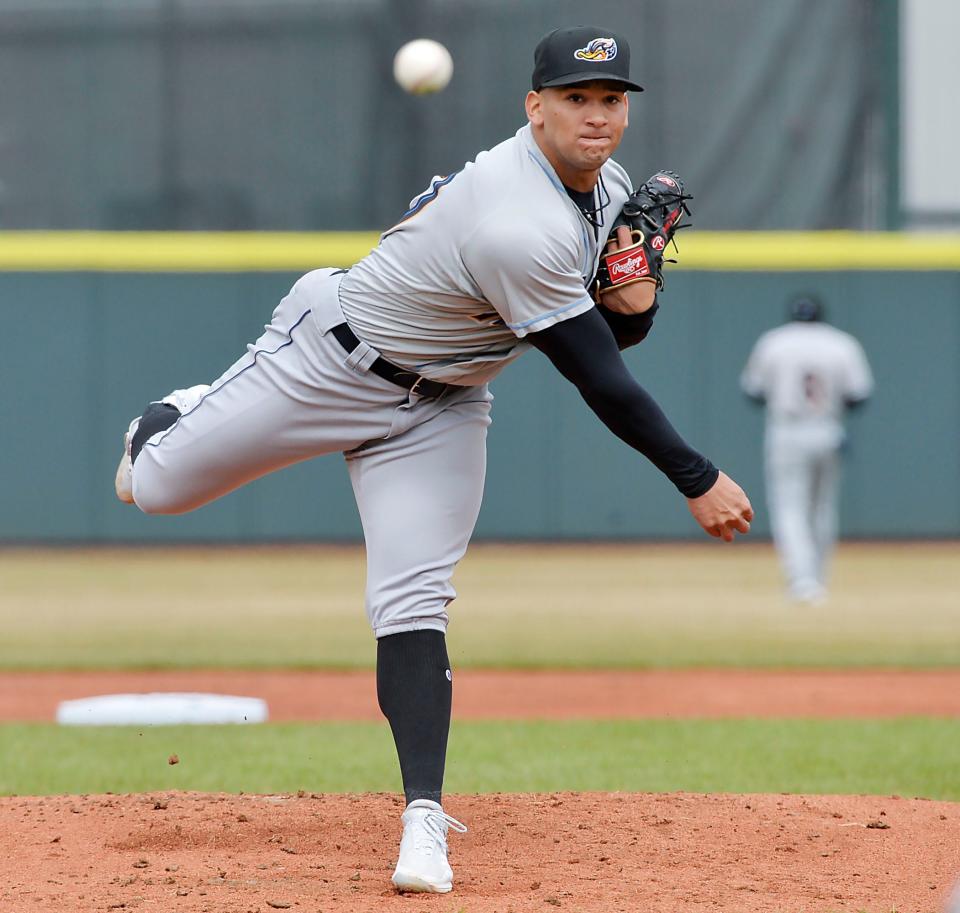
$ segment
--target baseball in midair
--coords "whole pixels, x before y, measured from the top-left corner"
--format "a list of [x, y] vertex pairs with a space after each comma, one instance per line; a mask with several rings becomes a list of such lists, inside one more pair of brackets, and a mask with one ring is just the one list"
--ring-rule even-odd
[[406, 43], [396, 53], [393, 65], [394, 76], [398, 84], [406, 91], [412, 94], [427, 94], [440, 91], [448, 84], [453, 72], [453, 62], [450, 54], [444, 45], [432, 39], [420, 38]]

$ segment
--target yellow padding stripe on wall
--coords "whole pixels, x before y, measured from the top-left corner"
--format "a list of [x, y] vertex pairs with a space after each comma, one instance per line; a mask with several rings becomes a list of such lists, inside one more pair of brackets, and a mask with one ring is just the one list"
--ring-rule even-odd
[[[199, 232], [0, 232], [0, 271], [207, 272], [280, 271], [305, 271], [324, 266], [350, 266], [377, 244], [377, 232], [286, 233]], [[883, 270], [960, 270], [960, 234], [821, 232], [780, 233], [704, 232], [692, 231], [679, 234], [678, 262], [667, 269], [736, 271]]]
[[365, 255], [377, 242], [379, 234], [371, 232], [313, 233], [212, 232], [0, 232], [0, 270], [15, 271], [195, 272], [284, 271], [305, 271], [323, 266], [349, 266]]

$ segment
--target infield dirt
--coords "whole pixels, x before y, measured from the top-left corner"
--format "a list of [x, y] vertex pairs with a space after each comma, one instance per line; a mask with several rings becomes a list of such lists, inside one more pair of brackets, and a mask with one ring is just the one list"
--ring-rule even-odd
[[452, 896], [396, 895], [388, 884], [399, 835], [400, 799], [385, 795], [234, 796], [178, 793], [0, 799], [0, 909], [18, 911], [176, 910], [185, 913], [263, 913], [286, 909], [297, 911], [520, 913], [565, 909], [585, 913], [651, 911], [666, 913], [866, 910], [875, 913], [931, 913], [939, 909], [960, 860], [960, 808], [956, 804], [889, 797], [650, 794], [585, 794], [450, 796], [445, 804], [450, 813], [470, 824], [469, 833], [451, 838], [451, 857], [457, 882]]
[[[525, 913], [556, 908], [585, 913], [715, 913], [832, 913], [843, 910], [874, 913], [937, 913], [960, 867], [960, 804], [895, 797], [583, 793], [579, 794], [448, 796], [444, 807], [470, 827], [467, 835], [451, 835], [451, 857], [457, 881], [452, 896], [398, 896], [388, 883], [398, 843], [401, 799], [394, 795], [242, 795], [159, 793], [0, 798], [0, 911], [48, 913], [145, 910], [197, 913], [263, 913], [287, 909], [304, 913]], [[455, 712], [461, 718], [611, 716], [835, 716], [960, 715], [960, 676], [955, 672], [729, 672], [467, 673], [459, 674]], [[377, 713], [372, 673], [20, 673], [0, 676], [0, 719], [51, 719], [57, 700], [109, 691], [207, 690], [266, 696], [274, 719], [365, 719]]]
[[[572, 671], [542, 672], [464, 670], [455, 673], [454, 716], [461, 719], [510, 719], [771, 718], [884, 718], [914, 715], [960, 718], [960, 669], [926, 670], [727, 670]], [[349, 720], [380, 720], [373, 672], [176, 670], [119, 672], [0, 672], [0, 721], [53, 721], [58, 701], [111, 693], [200, 692], [254, 696], [266, 699], [272, 721]]]

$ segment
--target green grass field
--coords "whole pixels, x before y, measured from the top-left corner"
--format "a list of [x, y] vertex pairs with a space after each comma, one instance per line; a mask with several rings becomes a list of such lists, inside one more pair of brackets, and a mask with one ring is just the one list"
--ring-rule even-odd
[[[960, 660], [960, 544], [843, 545], [838, 556], [832, 598], [823, 607], [798, 607], [783, 600], [775, 557], [769, 544], [703, 545], [481, 545], [473, 548], [455, 575], [461, 596], [451, 609], [450, 652], [456, 667], [890, 666], [907, 667], [957, 666]], [[359, 547], [2, 550], [0, 669], [211, 667], [371, 667], [376, 651], [362, 612], [363, 554]], [[887, 793], [960, 800], [960, 722], [903, 718], [884, 721], [691, 721], [455, 723], [450, 747], [448, 791], [649, 790]], [[387, 725], [357, 723], [237, 727], [79, 729], [9, 724], [0, 726], [0, 792], [22, 794], [183, 789], [261, 792], [399, 790], [399, 776]]]
[[[457, 667], [906, 666], [954, 666], [960, 663], [960, 543], [844, 545], [838, 553], [830, 602], [820, 607], [799, 607], [783, 600], [776, 559], [769, 544], [703, 542], [696, 545], [476, 545], [463, 560], [454, 580], [460, 595], [451, 608], [450, 652]], [[360, 547], [308, 547], [1, 551], [0, 669], [183, 667], [371, 667], [374, 657], [373, 641], [362, 610], [364, 561]]]
[[[523, 722], [456, 722], [450, 737], [447, 792], [637, 791], [859, 793], [960, 800], [960, 725], [949, 720], [903, 719], [880, 721], [746, 720], [723, 721]], [[29, 794], [131, 792], [179, 789], [254, 793], [400, 791], [399, 775], [388, 727], [373, 722], [211, 727], [101, 727], [63, 728], [42, 724], [0, 726], [0, 794]], [[167, 763], [173, 753], [180, 759], [177, 765]]]

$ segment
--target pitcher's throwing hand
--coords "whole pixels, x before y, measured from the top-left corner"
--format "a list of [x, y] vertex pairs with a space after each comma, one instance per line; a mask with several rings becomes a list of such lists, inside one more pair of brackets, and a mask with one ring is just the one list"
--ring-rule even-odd
[[688, 507], [694, 518], [709, 535], [729, 541], [733, 541], [736, 532], [748, 534], [754, 514], [750, 501], [741, 487], [720, 470], [715, 484], [704, 494], [698, 497], [688, 499]]

